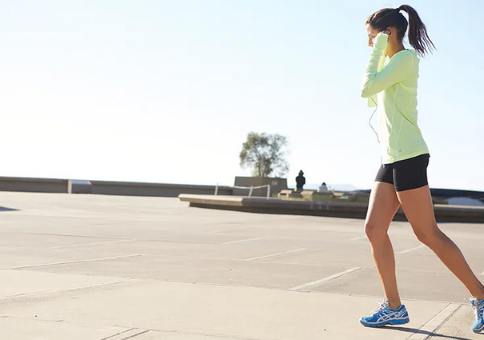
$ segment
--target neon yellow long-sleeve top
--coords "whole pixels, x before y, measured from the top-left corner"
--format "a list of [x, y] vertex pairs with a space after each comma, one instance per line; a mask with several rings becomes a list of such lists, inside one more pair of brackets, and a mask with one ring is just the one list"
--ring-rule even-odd
[[381, 145], [382, 163], [389, 164], [428, 153], [429, 151], [418, 125], [417, 95], [419, 60], [415, 52], [411, 50], [404, 50], [397, 53], [389, 59], [384, 55], [388, 44], [388, 35], [381, 33], [375, 39], [370, 59], [366, 69], [361, 95], [364, 98], [368, 98], [368, 105], [373, 107], [378, 105], [379, 137]]

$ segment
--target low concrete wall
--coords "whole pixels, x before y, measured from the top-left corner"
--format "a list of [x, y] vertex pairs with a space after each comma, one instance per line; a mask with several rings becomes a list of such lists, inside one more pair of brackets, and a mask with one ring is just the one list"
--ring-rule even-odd
[[[97, 181], [91, 181], [91, 194], [115, 195], [138, 196], [172, 197], [177, 197], [181, 194], [189, 194], [214, 195], [215, 191], [215, 186], [197, 185], [168, 184], [150, 183], [128, 182]], [[233, 189], [231, 188], [220, 186], [218, 189], [218, 195], [233, 195]]]
[[91, 185], [90, 181], [84, 180], [69, 180], [68, 183], [68, 193], [71, 194], [91, 194]]
[[68, 193], [68, 180], [60, 179], [51, 179], [33, 178], [11, 177], [0, 177], [0, 191], [27, 192], [57, 193]]
[[[0, 191], [27, 192], [60, 193], [74, 193], [114, 195], [139, 196], [172, 197], [177, 197], [181, 194], [215, 195], [215, 186], [199, 185], [170, 184], [129, 182], [99, 181], [86, 181], [59, 179], [26, 178], [14, 177], [0, 177]], [[219, 186], [218, 191], [218, 195], [233, 195], [233, 189], [229, 187]]]

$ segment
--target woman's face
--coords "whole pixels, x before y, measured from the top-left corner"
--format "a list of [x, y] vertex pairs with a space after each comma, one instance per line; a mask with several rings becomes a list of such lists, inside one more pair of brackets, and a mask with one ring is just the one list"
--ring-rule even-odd
[[378, 35], [379, 31], [373, 28], [370, 24], [366, 24], [366, 28], [368, 36], [368, 45], [369, 47], [373, 47], [373, 41], [376, 37]]

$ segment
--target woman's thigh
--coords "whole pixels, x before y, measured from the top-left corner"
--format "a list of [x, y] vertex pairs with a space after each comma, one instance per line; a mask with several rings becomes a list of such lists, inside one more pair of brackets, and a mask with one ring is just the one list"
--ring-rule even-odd
[[395, 214], [400, 206], [400, 202], [398, 200], [394, 186], [391, 184], [383, 182], [375, 182], [370, 197], [369, 206], [366, 218], [365, 225], [367, 232], [371, 232], [386, 233]]
[[403, 210], [415, 233], [418, 235], [426, 234], [430, 232], [434, 232], [438, 229], [435, 218], [430, 190], [428, 185], [419, 188], [397, 192], [398, 198], [402, 206]]

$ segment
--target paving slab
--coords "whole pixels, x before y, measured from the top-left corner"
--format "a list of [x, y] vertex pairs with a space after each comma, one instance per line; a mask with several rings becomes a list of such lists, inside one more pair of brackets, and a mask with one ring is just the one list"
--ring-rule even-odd
[[[459, 340], [462, 339], [476, 339], [482, 340], [484, 336], [483, 334], [475, 334], [470, 330], [469, 325], [473, 324], [475, 319], [470, 307], [471, 306], [463, 305], [447, 320], [440, 326], [437, 331], [439, 333], [430, 335], [429, 340], [434, 340], [446, 338]], [[440, 334], [445, 334], [445, 337], [437, 335]]]
[[185, 282], [199, 282], [230, 285], [243, 285], [257, 287], [263, 287], [287, 289], [328, 276], [340, 271], [349, 269], [351, 267], [338, 265], [332, 266], [328, 265], [322, 266], [298, 264], [271, 263], [255, 261], [239, 261], [159, 256], [147, 256], [143, 255], [134, 257], [92, 262], [82, 262], [28, 268], [29, 271], [47, 272], [61, 274], [94, 275], [102, 275], [129, 278], [141, 278]]
[[[430, 272], [414, 270], [410, 271], [401, 270], [397, 272], [398, 287], [402, 297], [409, 299], [416, 299], [434, 301], [446, 301], [460, 303], [468, 302], [469, 294], [463, 285], [450, 272], [444, 273]], [[372, 296], [383, 296], [382, 290], [376, 269], [362, 268], [362, 269], [313, 287], [309, 290], [325, 292], [345, 293], [350, 291], [354, 294]]]
[[2, 247], [0, 250], [0, 269], [15, 269], [34, 266], [42, 266], [55, 263], [61, 263], [85, 261], [92, 261], [101, 258], [109, 258], [132, 254], [120, 251], [112, 250], [98, 250], [94, 251], [83, 247], [75, 247], [68, 249], [31, 248], [25, 247]]
[[2, 233], [0, 239], [0, 247], [10, 246], [38, 248], [46, 248], [58, 246], [85, 244], [105, 241], [107, 240], [104, 238], [58, 235], [42, 234], [30, 233]]
[[4, 299], [17, 296], [21, 296], [38, 293], [60, 291], [64, 290], [77, 289], [85, 287], [119, 283], [127, 280], [109, 277], [93, 277], [82, 275], [64, 275], [51, 273], [11, 270], [0, 270], [0, 299]]
[[136, 253], [148, 255], [180, 256], [185, 257], [220, 259], [235, 259], [241, 260], [265, 256], [277, 253], [282, 253], [296, 249], [293, 245], [274, 244], [262, 247], [245, 242], [231, 241], [234, 243], [220, 244], [188, 243], [157, 241], [149, 241], [135, 240], [127, 242], [118, 242], [89, 245], [81, 248], [85, 251], [101, 252], [108, 251], [115, 253]]
[[[431, 272], [445, 273], [449, 273], [448, 268], [436, 257], [434, 253], [430, 253], [427, 255], [419, 255], [407, 253], [405, 254], [396, 254], [396, 265], [399, 270], [408, 271], [415, 270]], [[484, 272], [484, 259], [479, 257], [471, 256], [467, 256], [465, 249], [461, 249], [466, 257], [467, 261], [476, 274], [480, 274]]]

